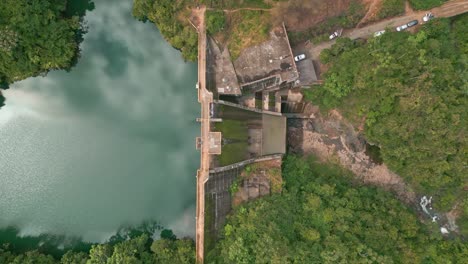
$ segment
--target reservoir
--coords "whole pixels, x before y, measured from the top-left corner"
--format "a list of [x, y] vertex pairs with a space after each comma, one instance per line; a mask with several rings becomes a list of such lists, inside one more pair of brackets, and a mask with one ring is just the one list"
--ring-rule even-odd
[[145, 221], [156, 221], [166, 228], [172, 229], [177, 236], [193, 236], [195, 220], [196, 171], [199, 161], [199, 154], [195, 148], [195, 138], [199, 133], [199, 125], [194, 121], [199, 114], [195, 85], [197, 77], [196, 64], [185, 63], [179, 53], [162, 38], [154, 24], [138, 22], [131, 16], [132, 0], [97, 0], [93, 11], [87, 13], [85, 19], [88, 29], [81, 47], [81, 58], [71, 72], [59, 71], [50, 72], [46, 77], [35, 77], [14, 84], [5, 92], [6, 104], [0, 111], [0, 229], [16, 227], [22, 236], [48, 234], [81, 237], [84, 241], [97, 242], [105, 241], [122, 226], [136, 226]]

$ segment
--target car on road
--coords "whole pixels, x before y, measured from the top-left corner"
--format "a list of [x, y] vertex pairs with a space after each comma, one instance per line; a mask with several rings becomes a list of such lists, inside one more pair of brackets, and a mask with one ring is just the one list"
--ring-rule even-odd
[[418, 24], [418, 20], [412, 20], [414, 21], [409, 21], [411, 22], [407, 23], [408, 28], [411, 27], [416, 26]]
[[396, 28], [397, 31], [402, 31], [410, 27], [412, 27], [418, 24], [418, 20], [414, 20], [409, 22], [408, 23], [403, 25]]
[[294, 60], [297, 62], [304, 60], [306, 57], [306, 55], [304, 54], [300, 54], [296, 56], [295, 55]]
[[332, 40], [339, 36], [339, 35], [338, 31], [336, 31], [332, 33], [329, 37], [330, 40]]
[[374, 33], [374, 37], [378, 37], [384, 34], [385, 32], [385, 30], [382, 30], [378, 31]]
[[429, 12], [430, 13], [426, 13], [424, 17], [422, 18], [423, 22], [427, 22], [435, 17], [434, 16], [433, 14]]
[[402, 31], [408, 28], [407, 24], [405, 24], [400, 26], [399, 26], [395, 29], [398, 31]]

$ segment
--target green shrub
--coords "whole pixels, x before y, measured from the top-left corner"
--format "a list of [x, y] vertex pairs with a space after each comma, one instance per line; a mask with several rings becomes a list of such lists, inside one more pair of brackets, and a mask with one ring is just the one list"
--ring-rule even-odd
[[213, 35], [220, 31], [224, 29], [226, 22], [226, 20], [225, 15], [223, 11], [208, 11], [206, 14], [207, 32]]
[[413, 8], [417, 10], [421, 10], [430, 9], [441, 5], [448, 1], [449, 0], [409, 0], [410, 3]]
[[405, 9], [405, 0], [384, 0], [378, 14], [377, 15], [377, 19], [381, 19], [385, 18], [399, 15], [404, 13]]

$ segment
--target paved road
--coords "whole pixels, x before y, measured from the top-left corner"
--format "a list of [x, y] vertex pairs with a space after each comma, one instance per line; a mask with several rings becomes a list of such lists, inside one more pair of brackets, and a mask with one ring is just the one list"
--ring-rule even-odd
[[209, 174], [210, 157], [209, 153], [210, 147], [209, 143], [210, 125], [210, 104], [213, 100], [213, 94], [206, 89], [206, 57], [207, 41], [205, 23], [205, 6], [193, 11], [197, 17], [199, 22], [197, 30], [198, 32], [198, 83], [199, 87], [198, 92], [198, 100], [201, 105], [201, 149], [201, 155], [200, 168], [197, 173], [197, 192], [196, 215], [196, 257], [197, 263], [203, 263], [204, 259], [204, 235], [205, 213], [205, 184], [208, 180]]
[[[398, 26], [402, 25], [412, 20], [419, 20], [420, 24], [422, 22], [422, 18], [427, 11], [419, 11], [407, 15], [401, 16], [378, 22], [362, 28], [353, 29], [344, 31], [342, 35], [343, 37], [347, 37], [353, 39], [362, 38], [366, 38], [370, 36], [377, 31], [382, 30], [388, 27], [389, 28], [394, 29]], [[468, 11], [468, 0], [452, 0], [441, 6], [430, 10], [436, 17], [450, 17], [458, 15], [464, 13]], [[310, 54], [316, 61], [319, 57], [320, 53], [323, 49], [330, 48], [336, 41], [329, 41], [316, 45], [310, 45], [312, 46], [309, 50]]]

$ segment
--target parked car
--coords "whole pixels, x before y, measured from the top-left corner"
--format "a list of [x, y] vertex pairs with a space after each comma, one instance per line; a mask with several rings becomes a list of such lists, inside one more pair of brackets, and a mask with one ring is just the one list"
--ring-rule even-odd
[[330, 40], [332, 40], [339, 36], [339, 35], [338, 31], [336, 31], [332, 33], [329, 37]]
[[297, 62], [304, 60], [306, 57], [306, 55], [304, 54], [300, 54], [296, 56], [295, 55], [294, 60]]
[[411, 21], [408, 23], [407, 24], [408, 29], [410, 27], [412, 27], [418, 24], [418, 20], [414, 20], [412, 21]]
[[385, 30], [382, 30], [378, 31], [374, 33], [374, 37], [378, 37], [384, 34], [385, 32]]
[[397, 31], [401, 31], [406, 29], [410, 27], [412, 27], [418, 24], [418, 20], [414, 20], [409, 22], [408, 23], [403, 25], [396, 28]]
[[400, 26], [399, 26], [395, 29], [398, 31], [402, 31], [408, 28], [407, 24], [405, 24]]
[[427, 22], [435, 17], [434, 16], [433, 14], [429, 12], [430, 13], [426, 13], [424, 17], [422, 18], [423, 22]]

